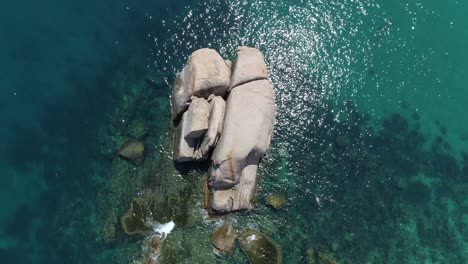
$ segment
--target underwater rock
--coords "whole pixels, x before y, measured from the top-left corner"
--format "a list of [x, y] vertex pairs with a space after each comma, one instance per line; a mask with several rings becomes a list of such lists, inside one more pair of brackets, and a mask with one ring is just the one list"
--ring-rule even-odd
[[203, 98], [199, 98], [192, 96], [192, 100], [189, 107], [187, 111], [184, 115], [187, 115], [185, 122], [182, 124], [187, 127], [183, 130], [187, 133], [183, 134], [185, 138], [190, 138], [197, 139], [203, 136], [206, 132], [208, 128], [208, 121], [210, 114], [211, 107], [207, 100]]
[[325, 254], [321, 252], [316, 251], [316, 259], [319, 261], [316, 263], [321, 264], [338, 264], [338, 263], [332, 256]]
[[192, 95], [206, 98], [211, 94], [222, 96], [226, 94], [230, 81], [231, 72], [229, 67], [216, 50], [204, 48], [196, 51], [191, 54], [186, 65], [176, 79], [173, 90], [172, 97], [172, 114], [173, 120], [176, 120], [182, 112], [186, 110], [189, 104], [189, 100]]
[[136, 234], [140, 234], [144, 235], [149, 233], [153, 231], [153, 227], [149, 224], [148, 220], [153, 218], [152, 217], [153, 212], [156, 205], [154, 199], [146, 199], [137, 197], [132, 201], [130, 209], [127, 212], [122, 218], [121, 221], [122, 227], [125, 233], [131, 235]]
[[137, 120], [130, 124], [127, 129], [126, 134], [131, 137], [135, 139], [141, 139], [145, 137], [148, 133], [149, 129], [148, 128], [142, 120]]
[[350, 141], [349, 137], [345, 135], [341, 135], [336, 138], [336, 142], [339, 147], [345, 148], [349, 146], [350, 145]]
[[186, 188], [175, 195], [157, 199], [153, 195], [149, 195], [134, 198], [129, 209], [121, 219], [122, 228], [126, 234], [131, 235], [138, 234], [142, 235], [155, 234], [159, 234], [163, 239], [174, 229], [176, 225], [182, 227], [189, 225], [191, 220], [191, 213], [186, 205], [191, 196], [190, 190]]
[[263, 234], [254, 230], [248, 230], [243, 233], [239, 239], [239, 244], [242, 250], [247, 256], [250, 264], [270, 264], [281, 263], [281, 250], [278, 244], [267, 237]]
[[270, 194], [266, 199], [267, 204], [273, 208], [277, 209], [282, 207], [286, 205], [287, 203], [287, 202], [286, 198], [281, 195], [277, 193], [272, 193], [274, 194]]
[[121, 156], [133, 162], [134, 164], [138, 166], [139, 165], [143, 162], [144, 158], [144, 152], [145, 148], [143, 142], [136, 140], [130, 140], [122, 146], [122, 147], [118, 153]]
[[272, 88], [268, 80], [261, 80], [248, 83], [237, 87], [231, 91], [227, 101], [223, 132], [215, 149], [212, 156], [212, 165], [210, 169], [211, 182], [210, 186], [214, 188], [221, 188], [232, 187], [239, 183], [244, 167], [251, 164], [258, 164], [260, 159], [264, 155], [270, 144], [275, 118], [275, 103]]
[[222, 97], [218, 96], [210, 96], [208, 100], [211, 106], [211, 110], [208, 123], [208, 129], [201, 144], [199, 149], [195, 151], [195, 158], [199, 159], [208, 154], [210, 150], [217, 142], [222, 132], [225, 112], [226, 104]]
[[331, 256], [321, 252], [318, 250], [314, 250], [313, 248], [309, 248], [307, 251], [307, 253], [308, 263], [313, 264], [338, 264], [338, 262]]
[[237, 236], [237, 230], [232, 227], [229, 223], [225, 223], [214, 230], [211, 241], [213, 248], [214, 252], [217, 254], [221, 254], [230, 255], [233, 253], [234, 249], [234, 242]]
[[144, 243], [145, 243], [148, 250], [147, 257], [145, 263], [146, 264], [154, 264], [158, 263], [158, 259], [160, 255], [161, 247], [160, 242], [161, 244], [161, 236], [159, 235], [153, 235], [146, 239]]
[[241, 85], [251, 81], [260, 80], [264, 80], [268, 79], [268, 75], [266, 66], [263, 55], [261, 53], [258, 49], [242, 46], [237, 49], [237, 56], [232, 66], [232, 74], [229, 89], [230, 90], [239, 85]]

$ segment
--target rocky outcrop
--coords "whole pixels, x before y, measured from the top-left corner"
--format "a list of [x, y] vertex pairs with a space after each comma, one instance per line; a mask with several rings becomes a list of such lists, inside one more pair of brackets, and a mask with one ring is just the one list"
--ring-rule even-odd
[[230, 82], [230, 67], [219, 54], [219, 53], [212, 49], [208, 49], [200, 49], [192, 53], [188, 60], [187, 64], [176, 78], [172, 95], [172, 114], [173, 120], [178, 119], [183, 112], [187, 109], [190, 103], [189, 99], [192, 95], [206, 98], [211, 94], [222, 96], [225, 96]]
[[251, 264], [277, 264], [281, 263], [282, 256], [280, 247], [277, 243], [267, 237], [263, 234], [257, 231], [253, 230], [248, 230], [243, 233], [239, 239], [239, 244], [244, 253], [246, 254]]
[[145, 150], [143, 142], [136, 140], [130, 140], [122, 146], [118, 153], [120, 156], [130, 161], [135, 165], [137, 166], [141, 164], [143, 162], [144, 158], [144, 150]]
[[[191, 55], [187, 64], [177, 78], [173, 93], [173, 118], [183, 115], [177, 129], [174, 147], [174, 161], [181, 162], [203, 160], [209, 159], [211, 163], [207, 180], [208, 192], [207, 196], [208, 210], [212, 213], [225, 213], [252, 208], [252, 202], [255, 197], [258, 164], [268, 148], [271, 140], [275, 118], [275, 100], [271, 84], [268, 80], [267, 68], [262, 54], [256, 48], [240, 47], [237, 51], [237, 56], [232, 65], [224, 61], [214, 50], [204, 49], [196, 51]], [[208, 158], [212, 149], [214, 153]], [[229, 94], [226, 93], [229, 86]]]

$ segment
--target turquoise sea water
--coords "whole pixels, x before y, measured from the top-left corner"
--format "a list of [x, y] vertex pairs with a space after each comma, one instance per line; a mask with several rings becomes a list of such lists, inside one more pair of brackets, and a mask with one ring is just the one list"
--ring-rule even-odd
[[[341, 263], [468, 263], [468, 126], [464, 111], [468, 101], [468, 52], [468, 32], [467, 3], [460, 1], [226, 1], [20, 1], [3, 3], [0, 12], [0, 169], [0, 196], [2, 207], [0, 214], [0, 263], [143, 263], [146, 255], [144, 236], [124, 234], [120, 221], [133, 198], [154, 195], [169, 201], [169, 218], [176, 219], [176, 227], [164, 242], [161, 263], [246, 263], [246, 258], [238, 248], [232, 258], [216, 259], [210, 249], [210, 235], [217, 222], [202, 218], [200, 191], [204, 168], [180, 174], [170, 163], [171, 127], [169, 97], [175, 73], [180, 70], [191, 52], [200, 47], [216, 48], [226, 59], [233, 59], [236, 47], [242, 45], [257, 47], [264, 53], [276, 97], [277, 122], [271, 148], [259, 171], [260, 179], [255, 208], [252, 212], [233, 215], [228, 218], [238, 229], [256, 228], [280, 244], [284, 263], [315, 263], [314, 251], [327, 255]], [[149, 131], [144, 140], [146, 151], [145, 162], [137, 167], [117, 156], [116, 152], [141, 126]], [[285, 208], [276, 211], [266, 206], [265, 199], [270, 193], [279, 193], [289, 200]]]

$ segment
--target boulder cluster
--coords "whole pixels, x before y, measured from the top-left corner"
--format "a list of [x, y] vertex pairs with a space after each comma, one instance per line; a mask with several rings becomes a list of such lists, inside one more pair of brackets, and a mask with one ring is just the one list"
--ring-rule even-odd
[[183, 162], [200, 161], [209, 162], [210, 166], [207, 179], [207, 208], [210, 213], [219, 214], [252, 208], [252, 202], [255, 196], [258, 164], [268, 148], [271, 140], [275, 118], [275, 101], [272, 87], [268, 79], [268, 75], [264, 58], [260, 51], [254, 48], [244, 47], [238, 47], [236, 59], [232, 63], [223, 59], [218, 52], [212, 49], [200, 49], [192, 53], [182, 71], [178, 74], [173, 88], [172, 99], [172, 116], [174, 123], [177, 127], [174, 142], [173, 158], [175, 162]]

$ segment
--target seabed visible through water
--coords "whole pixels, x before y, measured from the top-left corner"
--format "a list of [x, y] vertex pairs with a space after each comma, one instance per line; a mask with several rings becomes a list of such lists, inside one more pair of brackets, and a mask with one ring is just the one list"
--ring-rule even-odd
[[[1, 46], [8, 54], [0, 65], [2, 82], [0, 112], [4, 116], [0, 167], [6, 176], [2, 177], [0, 187], [4, 209], [0, 216], [0, 262], [8, 263], [144, 263], [150, 249], [145, 235], [124, 233], [121, 220], [136, 197], [142, 207], [152, 203], [151, 218], [160, 223], [174, 222], [175, 226], [161, 244], [160, 263], [244, 263], [248, 260], [237, 246], [232, 257], [218, 258], [212, 253], [211, 234], [222, 219], [208, 219], [203, 209], [202, 184], [206, 166], [188, 170], [174, 167], [171, 158], [173, 129], [170, 119], [169, 96], [176, 71], [181, 69], [188, 55], [198, 47], [216, 48], [225, 59], [233, 59], [236, 46], [247, 45], [259, 48], [265, 56], [276, 98], [277, 120], [271, 147], [259, 170], [259, 186], [254, 210], [224, 217], [238, 230], [257, 229], [275, 241], [281, 247], [283, 263], [320, 263], [325, 259], [339, 263], [466, 263], [468, 259], [468, 130], [464, 108], [468, 103], [466, 68], [468, 59], [463, 47], [467, 46], [465, 3], [352, 1], [208, 1], [193, 3], [146, 1], [139, 3], [85, 3], [63, 2], [59, 5], [32, 5], [28, 9], [12, 2], [0, 18], [0, 30], [9, 38]], [[138, 166], [116, 155], [121, 146], [131, 139], [141, 140], [145, 147], [143, 163]], [[283, 208], [272, 208], [267, 201], [271, 193], [284, 197], [287, 202]]]

